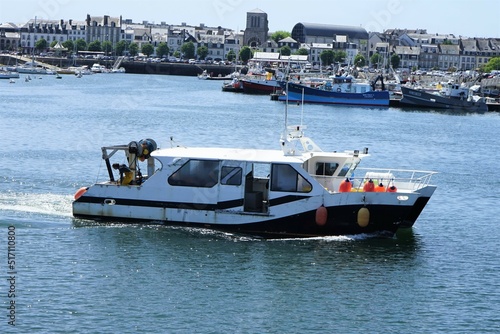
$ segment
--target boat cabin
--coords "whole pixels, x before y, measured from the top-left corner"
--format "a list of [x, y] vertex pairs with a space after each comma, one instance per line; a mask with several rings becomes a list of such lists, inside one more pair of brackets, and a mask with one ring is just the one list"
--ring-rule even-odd
[[367, 82], [363, 81], [358, 81], [351, 76], [331, 76], [329, 79], [325, 80], [323, 85], [319, 86], [320, 89], [327, 91], [342, 93], [364, 93], [369, 92], [373, 90], [371, 85]]
[[[337, 192], [342, 181], [351, 176], [362, 158], [368, 155], [367, 148], [362, 153], [358, 151], [346, 152], [323, 152], [308, 138], [302, 136], [302, 129], [298, 127], [291, 127], [290, 138], [282, 141], [283, 150], [263, 150], [216, 148], [194, 148], [176, 147], [158, 150], [154, 140], [148, 139], [123, 145], [103, 147], [102, 151], [109, 175], [109, 180], [101, 184], [108, 186], [142, 188], [156, 198], [183, 203], [187, 205], [205, 205], [220, 208], [227, 207], [242, 212], [269, 214], [269, 202], [282, 200], [285, 192], [287, 196], [315, 196], [327, 192]], [[124, 151], [133, 177], [131, 183], [124, 185], [116, 180], [110, 159], [119, 151]], [[143, 175], [141, 171], [141, 164], [147, 164], [147, 174]], [[290, 144], [295, 140], [301, 141], [301, 148]], [[149, 151], [149, 155], [145, 156], [145, 151]]]

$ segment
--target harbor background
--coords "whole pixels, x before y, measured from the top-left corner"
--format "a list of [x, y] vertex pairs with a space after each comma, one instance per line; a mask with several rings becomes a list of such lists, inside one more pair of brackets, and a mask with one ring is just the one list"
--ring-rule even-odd
[[[261, 240], [209, 231], [150, 224], [101, 224], [71, 218], [71, 200], [77, 189], [106, 178], [100, 147], [153, 137], [162, 148], [168, 145], [279, 148], [279, 136], [284, 124], [284, 104], [266, 97], [222, 92], [220, 81], [201, 81], [194, 77], [123, 74], [100, 74], [82, 77], [66, 76], [57, 81], [53, 76], [33, 77], [31, 81], [1, 82], [0, 136], [3, 146], [0, 157], [3, 174], [0, 178], [0, 248], [4, 258], [0, 263], [0, 331], [26, 333], [108, 332], [123, 333], [316, 333], [320, 332], [369, 333], [496, 333], [500, 331], [500, 309], [498, 201], [500, 185], [496, 148], [500, 118], [498, 113], [462, 114], [394, 108], [371, 108], [315, 105], [288, 106], [289, 124], [306, 123], [307, 133], [325, 150], [369, 149], [372, 156], [363, 161], [363, 167], [408, 168], [439, 171], [434, 180], [439, 187], [413, 229], [399, 232], [395, 238], [384, 239], [367, 236], [348, 236], [292, 240]], [[15, 227], [15, 297], [8, 297], [10, 270], [7, 264], [10, 225]], [[15, 327], [8, 325], [9, 305], [15, 300]]]

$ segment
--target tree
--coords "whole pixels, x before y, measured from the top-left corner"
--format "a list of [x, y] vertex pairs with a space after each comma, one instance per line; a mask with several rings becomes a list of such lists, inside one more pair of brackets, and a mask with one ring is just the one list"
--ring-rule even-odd
[[124, 52], [129, 46], [129, 42], [128, 42], [124, 40], [120, 40], [120, 41], [116, 43], [115, 47], [115, 51], [117, 56], [122, 56]]
[[164, 42], [160, 42], [156, 49], [156, 52], [157, 56], [161, 58], [162, 57], [168, 55], [169, 51], [169, 49], [166, 43]]
[[95, 52], [101, 51], [101, 45], [100, 41], [96, 40], [88, 44], [88, 51], [97, 51]]
[[309, 51], [308, 50], [304, 48], [301, 48], [297, 50], [296, 53], [298, 55], [309, 55]]
[[490, 72], [494, 70], [500, 70], [500, 57], [497, 56], [497, 57], [490, 58], [483, 68], [483, 71], [486, 73]]
[[87, 49], [87, 44], [84, 39], [78, 39], [75, 41], [76, 47], [76, 51], [83, 51]]
[[245, 46], [241, 48], [239, 55], [239, 57], [242, 61], [244, 63], [248, 62], [248, 60], [252, 58], [252, 50], [247, 46]]
[[201, 59], [205, 59], [207, 56], [209, 51], [207, 47], [206, 46], [202, 46], [197, 49], [197, 54], [200, 60]]
[[57, 43], [57, 41], [52, 41], [50, 44], [50, 48], [53, 48]]
[[280, 51], [281, 55], [286, 56], [290, 56], [291, 54], [291, 50], [289, 46], [288, 45], [284, 45], [284, 46], [280, 48]]
[[366, 65], [366, 61], [365, 57], [361, 54], [357, 54], [354, 59], [354, 62], [355, 66], [362, 67], [364, 67]]
[[336, 51], [338, 52], [334, 52], [334, 61], [341, 63], [346, 61], [347, 55], [345, 51]]
[[195, 48], [194, 43], [190, 41], [191, 42], [184, 43], [181, 47], [181, 51], [183, 54], [185, 59], [190, 59], [194, 58], [195, 54]]
[[141, 49], [141, 52], [148, 57], [152, 54], [154, 53], [154, 48], [152, 44], [148, 43], [147, 43], [143, 45]]
[[129, 52], [131, 56], [136, 56], [138, 54], [139, 48], [137, 43], [131, 43], [129, 47]]
[[67, 40], [62, 43], [63, 47], [67, 49], [70, 53], [71, 52], [74, 50], [75, 46], [74, 42], [71, 40]]
[[112, 44], [111, 42], [106, 40], [106, 41], [103, 42], [101, 46], [102, 49], [106, 54], [107, 55], [112, 52], [113, 48]]
[[393, 54], [390, 59], [391, 64], [393, 69], [399, 68], [400, 62], [400, 58], [397, 54]]
[[334, 52], [331, 50], [325, 50], [321, 52], [320, 57], [322, 64], [326, 66], [331, 65], [334, 61]]
[[382, 60], [382, 56], [380, 54], [376, 53], [371, 56], [370, 61], [373, 67], [376, 68], [378, 67], [378, 65]]
[[236, 59], [236, 53], [232, 50], [230, 50], [227, 54], [227, 60], [232, 62], [233, 61]]
[[292, 35], [289, 32], [285, 31], [276, 31], [271, 35], [271, 39], [275, 41], [277, 43], [281, 40], [287, 37], [289, 37]]
[[39, 52], [46, 49], [48, 45], [48, 42], [44, 39], [42, 38], [38, 40], [35, 45], [35, 49], [39, 51]]

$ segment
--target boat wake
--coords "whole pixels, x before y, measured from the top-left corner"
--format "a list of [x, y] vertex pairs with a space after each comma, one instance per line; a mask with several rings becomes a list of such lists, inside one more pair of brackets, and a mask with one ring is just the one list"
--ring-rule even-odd
[[325, 236], [297, 238], [282, 238], [268, 239], [255, 236], [239, 234], [199, 227], [171, 225], [167, 225], [163, 222], [159, 221], [144, 222], [138, 223], [114, 221], [101, 221], [82, 219], [74, 219], [73, 225], [80, 228], [89, 227], [124, 228], [129, 228], [133, 227], [141, 229], [152, 229], [175, 232], [192, 236], [218, 238], [236, 242], [287, 242], [291, 241], [326, 242], [347, 242], [367, 240], [377, 238], [387, 238], [386, 235], [379, 233], [353, 235]]
[[72, 217], [71, 208], [73, 197], [69, 195], [50, 194], [18, 193], [0, 193], [0, 211], [17, 215], [26, 215], [31, 217], [34, 215], [68, 217]]
[[347, 242], [364, 240], [376, 238], [385, 237], [379, 233], [373, 233], [371, 234], [362, 234], [350, 235], [328, 236], [309, 237], [301, 238], [290, 238], [270, 239], [266, 240], [272, 242], [283, 241], [313, 241], [318, 242], [316, 241], [329, 242]]

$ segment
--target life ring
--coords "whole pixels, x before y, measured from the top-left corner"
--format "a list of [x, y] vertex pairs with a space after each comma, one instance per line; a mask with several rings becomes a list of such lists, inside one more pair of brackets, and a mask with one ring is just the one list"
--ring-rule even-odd
[[337, 88], [337, 92], [341, 93], [339, 92], [341, 92], [341, 88]]
[[86, 187], [81, 187], [74, 195], [74, 199], [77, 200], [89, 189]]

